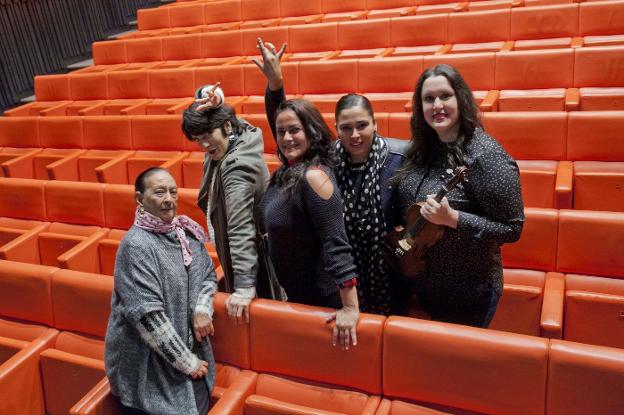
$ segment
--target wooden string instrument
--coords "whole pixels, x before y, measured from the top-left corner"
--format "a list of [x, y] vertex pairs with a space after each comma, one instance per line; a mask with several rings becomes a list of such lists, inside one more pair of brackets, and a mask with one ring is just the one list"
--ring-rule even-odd
[[[385, 242], [381, 245], [388, 263], [391, 268], [406, 278], [413, 278], [425, 271], [426, 267], [425, 255], [428, 248], [440, 240], [444, 233], [444, 227], [427, 221], [421, 214], [420, 210], [423, 203], [419, 202], [410, 206], [406, 213], [406, 227], [395, 228], [386, 235]], [[450, 179], [443, 185], [434, 198], [438, 203], [459, 183], [463, 181], [468, 170], [465, 166], [460, 166], [454, 170]]]

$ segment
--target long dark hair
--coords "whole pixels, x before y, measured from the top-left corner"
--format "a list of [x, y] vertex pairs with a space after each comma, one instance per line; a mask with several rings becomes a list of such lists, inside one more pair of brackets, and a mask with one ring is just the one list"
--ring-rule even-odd
[[193, 103], [184, 111], [182, 119], [182, 130], [187, 139], [191, 140], [195, 137], [200, 136], [206, 133], [212, 133], [215, 129], [219, 128], [224, 136], [228, 135], [225, 129], [226, 122], [230, 122], [232, 127], [232, 131], [238, 135], [242, 133], [243, 126], [239, 121], [236, 116], [235, 110], [230, 106], [225, 104], [217, 108], [213, 108], [206, 110], [198, 111], [197, 107], [201, 105], [200, 103]]
[[[452, 167], [463, 164], [465, 146], [471, 138], [476, 128], [481, 126], [479, 115], [479, 110], [475, 102], [472, 91], [458, 71], [450, 65], [440, 64], [424, 71], [418, 80], [412, 100], [413, 113], [410, 121], [411, 135], [411, 145], [406, 155], [406, 160], [393, 180], [395, 184], [416, 167], [422, 167], [431, 162], [436, 148], [447, 148], [447, 164]], [[447, 144], [441, 143], [436, 132], [427, 123], [424, 116], [422, 104], [422, 91], [424, 83], [429, 77], [443, 76], [447, 79], [454, 91], [457, 99], [460, 123], [457, 140]]]
[[307, 139], [311, 143], [309, 147], [302, 157], [300, 162], [288, 168], [289, 164], [287, 159], [278, 147], [278, 156], [283, 165], [273, 175], [271, 179], [271, 184], [275, 183], [283, 189], [292, 192], [297, 188], [308, 167], [315, 165], [323, 165], [333, 169], [335, 162], [335, 154], [333, 141], [335, 138], [333, 133], [327, 125], [316, 107], [308, 101], [303, 99], [290, 99], [282, 102], [277, 109], [275, 115], [275, 122], [281, 113], [289, 110], [293, 111], [298, 118], [302, 125]]

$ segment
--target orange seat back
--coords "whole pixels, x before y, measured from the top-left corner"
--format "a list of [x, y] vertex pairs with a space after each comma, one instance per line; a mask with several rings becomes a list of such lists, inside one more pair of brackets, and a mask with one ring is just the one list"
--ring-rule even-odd
[[91, 149], [102, 149], [121, 150], [132, 148], [131, 137], [131, 118], [127, 116], [83, 116], [84, 148]]
[[0, 146], [7, 147], [18, 147], [23, 148], [34, 147], [40, 147], [37, 124], [38, 117], [0, 117]]
[[574, 76], [574, 52], [572, 48], [566, 49], [542, 50], [507, 52], [500, 52], [496, 54], [495, 89], [501, 90], [508, 89], [540, 89], [561, 87], [565, 88], [573, 86]]
[[[19, 263], [1, 260], [0, 265], [0, 316], [52, 326], [54, 321], [52, 312], [51, 289], [51, 275], [59, 268], [39, 265]], [[1, 336], [10, 337], [10, 333], [0, 333]], [[22, 338], [18, 334], [17, 338]]]
[[549, 353], [546, 413], [554, 415], [593, 414], [610, 414], [615, 415], [621, 413], [624, 393], [624, 351], [619, 349], [596, 346], [557, 340], [552, 340]]
[[624, 160], [624, 143], [621, 132], [624, 128], [624, 111], [577, 111], [570, 112], [568, 117], [567, 160], [619, 161]]
[[501, 144], [506, 151], [515, 159], [526, 160], [566, 160], [567, 134], [568, 130], [567, 113], [561, 112], [488, 112], [483, 114], [483, 123], [486, 131]]
[[495, 74], [496, 54], [492, 52], [486, 53], [437, 55], [425, 56], [423, 59], [423, 69], [427, 69], [439, 64], [447, 64], [453, 66], [462, 76], [473, 91], [486, 91], [494, 88], [495, 82]]
[[624, 85], [624, 72], [622, 69], [624, 66], [624, 46], [606, 46], [602, 47], [579, 48], [574, 50], [574, 87], [618, 87]]
[[559, 211], [555, 209], [533, 208], [525, 208], [525, 215], [526, 219], [519, 241], [511, 244], [504, 244], [501, 249], [504, 266], [512, 268], [534, 269], [546, 271], [554, 271], [556, 267], [558, 225], [559, 217]]
[[[289, 27], [289, 35], [288, 52], [317, 52], [338, 50], [338, 23], [320, 23], [316, 24], [295, 25]], [[293, 92], [287, 89], [288, 93], [293, 93]]]
[[624, 307], [624, 281], [618, 279], [568, 274], [566, 278], [566, 289], [564, 313], [564, 339], [577, 342], [614, 347], [624, 348], [624, 320], [622, 314]]
[[332, 310], [296, 304], [264, 300], [255, 300], [251, 306], [251, 369], [260, 372], [267, 372], [351, 388], [374, 394], [381, 394], [381, 361], [383, 317], [363, 314], [360, 318], [357, 329], [358, 345], [353, 347], [346, 353], [331, 344], [332, 326], [324, 322]]
[[448, 19], [449, 34], [448, 35], [448, 43], [454, 44], [463, 43], [474, 43], [498, 41], [505, 41], [510, 39], [510, 12], [506, 9], [501, 10], [496, 10], [465, 13], [450, 13]]
[[624, 255], [622, 255], [622, 242], [624, 238], [624, 219], [621, 213], [612, 212], [590, 211], [560, 210], [559, 219], [558, 245], [557, 256], [557, 272], [624, 278]]
[[234, 324], [233, 320], [228, 316], [226, 311], [225, 302], [228, 297], [227, 294], [218, 292], [215, 296], [214, 301], [214, 320], [215, 336], [210, 338], [216, 360], [220, 362], [246, 369], [250, 368], [250, 325], [246, 324]]
[[388, 319], [384, 329], [383, 360], [383, 392], [386, 397], [413, 400], [481, 413], [498, 413], [524, 415], [544, 413], [548, 357], [548, 340], [539, 338], [457, 325], [392, 316]]
[[45, 181], [40, 180], [13, 178], [0, 178], [0, 216], [20, 219], [47, 220], [46, 205], [44, 194], [44, 189]]
[[82, 118], [78, 116], [57, 116], [55, 117], [42, 117], [39, 121], [39, 136], [41, 146], [47, 148], [83, 148]]
[[45, 199], [48, 221], [78, 224], [104, 226], [103, 201], [103, 185], [99, 183], [76, 182], [62, 181], [50, 181], [46, 183], [45, 192]]
[[532, 7], [511, 8], [511, 40], [517, 40], [569, 37], [578, 36], [579, 17], [578, 4], [553, 5]]

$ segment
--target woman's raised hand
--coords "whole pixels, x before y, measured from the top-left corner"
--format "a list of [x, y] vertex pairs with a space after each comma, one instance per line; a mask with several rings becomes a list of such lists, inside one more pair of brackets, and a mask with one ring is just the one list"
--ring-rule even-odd
[[261, 38], [257, 38], [257, 46], [260, 51], [262, 57], [262, 61], [256, 58], [252, 58], [252, 60], [264, 74], [268, 81], [269, 89], [274, 91], [283, 87], [283, 82], [280, 63], [280, 60], [286, 50], [287, 44], [284, 43], [278, 52], [274, 45], [268, 42], [264, 43]]
[[196, 99], [195, 102], [201, 104], [196, 109], [197, 111], [201, 111], [219, 107], [223, 104], [224, 96], [223, 92], [220, 87], [220, 82], [216, 82], [211, 88], [206, 91], [201, 91], [206, 93], [208, 95], [205, 97]]

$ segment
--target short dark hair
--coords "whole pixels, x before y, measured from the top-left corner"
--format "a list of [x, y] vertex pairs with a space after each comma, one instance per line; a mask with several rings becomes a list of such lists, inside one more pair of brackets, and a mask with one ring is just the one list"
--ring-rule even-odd
[[339, 115], [343, 110], [355, 107], [361, 107], [368, 113], [371, 118], [375, 121], [374, 111], [370, 102], [368, 98], [362, 95], [358, 94], [351, 93], [346, 95], [342, 96], [336, 104], [335, 113], [335, 118], [337, 123]]
[[191, 140], [195, 137], [206, 133], [211, 134], [215, 129], [220, 128], [224, 136], [226, 136], [225, 126], [226, 122], [230, 122], [233, 132], [240, 134], [243, 128], [236, 116], [235, 110], [230, 105], [223, 105], [217, 108], [213, 108], [205, 110], [198, 111], [197, 107], [201, 105], [200, 103], [194, 103], [184, 111], [182, 119], [182, 130], [187, 139]]
[[145, 181], [154, 174], [158, 172], [165, 172], [171, 175], [171, 174], [167, 169], [160, 167], [150, 167], [142, 172], [136, 177], [135, 184], [135, 192], [143, 193], [145, 190]]

